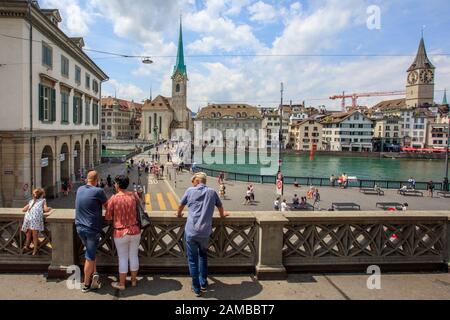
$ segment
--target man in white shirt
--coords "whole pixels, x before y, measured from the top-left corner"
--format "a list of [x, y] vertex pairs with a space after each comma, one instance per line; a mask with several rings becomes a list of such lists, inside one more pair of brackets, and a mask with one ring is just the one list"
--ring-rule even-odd
[[281, 203], [281, 211], [284, 212], [288, 211], [288, 208], [286, 200], [282, 200], [284, 201]]

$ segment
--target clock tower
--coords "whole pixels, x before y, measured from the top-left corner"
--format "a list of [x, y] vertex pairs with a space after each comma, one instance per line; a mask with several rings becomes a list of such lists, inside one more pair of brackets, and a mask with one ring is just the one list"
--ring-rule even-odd
[[174, 111], [174, 120], [177, 122], [178, 128], [189, 128], [189, 118], [187, 106], [187, 83], [188, 79], [186, 66], [184, 60], [183, 40], [182, 31], [182, 24], [180, 19], [180, 25], [178, 45], [177, 58], [172, 77], [172, 107]]
[[415, 60], [411, 66], [407, 71], [406, 100], [406, 105], [409, 107], [419, 107], [427, 103], [431, 105], [434, 103], [434, 84], [435, 68], [428, 58], [423, 37], [422, 36]]

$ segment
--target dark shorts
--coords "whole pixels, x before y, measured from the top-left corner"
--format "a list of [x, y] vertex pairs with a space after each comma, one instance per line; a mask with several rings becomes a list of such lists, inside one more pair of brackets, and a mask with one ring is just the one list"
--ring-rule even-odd
[[81, 226], [76, 226], [77, 232], [82, 242], [85, 247], [85, 259], [90, 261], [94, 261], [96, 258], [96, 253], [100, 240], [100, 233], [91, 229]]

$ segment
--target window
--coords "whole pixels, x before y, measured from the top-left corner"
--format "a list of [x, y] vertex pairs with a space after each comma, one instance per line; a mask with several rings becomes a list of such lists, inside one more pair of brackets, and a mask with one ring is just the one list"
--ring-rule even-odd
[[99, 113], [98, 102], [94, 102], [93, 105], [93, 113], [92, 115], [93, 125], [95, 125], [95, 126], [99, 124]]
[[43, 65], [48, 67], [51, 68], [53, 67], [53, 51], [51, 47], [48, 44], [44, 43], [42, 45], [42, 63]]
[[100, 92], [99, 91], [99, 83], [95, 80], [93, 80], [93, 91], [96, 93]]
[[85, 103], [85, 125], [90, 125], [90, 100], [87, 100], [86, 98]]
[[55, 89], [39, 84], [39, 120], [45, 122], [52, 122], [56, 120], [56, 93]]
[[180, 84], [177, 84], [176, 87], [176, 91], [177, 93], [180, 92]]
[[77, 66], [75, 66], [75, 81], [79, 86], [81, 83], [81, 68]]
[[61, 123], [66, 124], [70, 123], [69, 122], [69, 95], [68, 93], [63, 91], [62, 93], [61, 91]]
[[69, 77], [69, 59], [63, 56], [61, 56], [61, 72], [62, 76]]
[[89, 79], [91, 79], [89, 74], [86, 73], [85, 78], [85, 85], [87, 89], [90, 89], [90, 84], [91, 80]]
[[81, 97], [77, 96], [76, 95], [73, 99], [73, 123], [76, 124], [81, 124], [82, 122], [82, 118], [83, 114], [82, 109], [82, 102]]

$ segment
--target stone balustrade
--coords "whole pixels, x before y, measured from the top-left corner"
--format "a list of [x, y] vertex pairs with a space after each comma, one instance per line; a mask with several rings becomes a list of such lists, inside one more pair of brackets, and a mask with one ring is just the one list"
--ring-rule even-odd
[[[283, 214], [275, 212], [232, 212], [230, 217], [223, 219], [215, 216], [209, 250], [209, 265], [212, 273], [255, 273], [259, 279], [283, 279], [290, 272], [352, 271], [365, 272], [368, 265], [378, 265], [384, 270], [409, 271], [418, 270], [443, 270], [448, 267], [450, 252], [450, 212], [398, 212], [390, 213], [381, 212], [304, 212]], [[40, 236], [39, 255], [35, 257], [23, 250], [25, 235], [20, 229], [24, 214], [17, 209], [0, 209], [0, 272], [47, 272], [50, 278], [63, 278], [67, 276], [66, 271], [70, 265], [82, 265], [84, 248], [76, 234], [74, 223], [75, 210], [53, 210], [46, 218], [46, 229]], [[183, 241], [185, 219], [175, 217], [173, 213], [152, 212], [150, 216], [152, 223], [142, 234], [140, 252], [141, 271], [147, 273], [186, 273], [188, 269]], [[97, 264], [100, 270], [106, 272], [117, 272], [117, 253], [111, 236], [112, 228], [105, 224], [99, 246]]]

